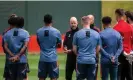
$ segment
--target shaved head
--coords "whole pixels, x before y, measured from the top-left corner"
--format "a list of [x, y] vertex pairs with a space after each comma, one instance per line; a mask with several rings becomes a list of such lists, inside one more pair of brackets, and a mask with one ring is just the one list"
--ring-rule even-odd
[[70, 20], [70, 26], [72, 29], [76, 29], [78, 25], [78, 22], [76, 17], [71, 17]]
[[88, 14], [88, 16], [90, 20], [92, 25], [94, 22], [94, 16], [90, 14], [89, 16]]
[[70, 23], [72, 21], [76, 21], [77, 23], [77, 18], [75, 17], [71, 17], [70, 19]]

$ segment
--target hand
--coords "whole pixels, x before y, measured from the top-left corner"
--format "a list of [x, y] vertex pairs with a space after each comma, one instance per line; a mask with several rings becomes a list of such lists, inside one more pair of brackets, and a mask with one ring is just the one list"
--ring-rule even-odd
[[111, 62], [114, 63], [115, 63], [115, 57], [113, 55], [111, 58]]
[[19, 60], [19, 56], [17, 55], [8, 59], [13, 62], [14, 62]]
[[64, 53], [70, 53], [72, 51], [70, 50], [65, 50]]

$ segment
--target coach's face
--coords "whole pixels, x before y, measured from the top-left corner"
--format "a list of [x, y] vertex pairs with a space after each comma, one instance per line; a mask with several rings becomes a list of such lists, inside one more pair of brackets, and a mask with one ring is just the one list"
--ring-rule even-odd
[[70, 26], [72, 29], [76, 29], [78, 25], [78, 22], [75, 20], [70, 20]]

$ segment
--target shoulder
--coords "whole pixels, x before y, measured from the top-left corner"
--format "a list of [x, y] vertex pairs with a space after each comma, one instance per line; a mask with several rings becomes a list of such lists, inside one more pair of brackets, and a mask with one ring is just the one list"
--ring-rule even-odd
[[57, 29], [53, 27], [49, 28], [56, 33], [59, 34], [61, 34], [61, 32]]
[[99, 34], [100, 30], [98, 27], [94, 26], [94, 30], [98, 32]]
[[116, 28], [119, 26], [118, 21], [114, 26], [113, 28], [115, 29]]
[[89, 30], [94, 34], [95, 34], [99, 35], [100, 34], [96, 31], [92, 29]]
[[43, 28], [39, 28], [36, 33], [39, 33], [42, 29]]

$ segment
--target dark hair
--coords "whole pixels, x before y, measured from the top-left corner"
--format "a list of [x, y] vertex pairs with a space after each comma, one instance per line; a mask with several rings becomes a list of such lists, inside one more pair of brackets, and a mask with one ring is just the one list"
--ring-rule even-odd
[[133, 12], [127, 11], [125, 13], [126, 17], [131, 19], [133, 22]]
[[106, 25], [111, 24], [112, 20], [111, 17], [107, 16], [106, 16], [102, 18], [102, 23]]
[[22, 17], [18, 17], [17, 26], [17, 27], [22, 28], [23, 28], [24, 24], [24, 18]]
[[115, 12], [117, 14], [120, 16], [124, 16], [125, 14], [124, 9], [116, 9]]
[[8, 20], [8, 24], [11, 25], [16, 26], [17, 22], [18, 18], [17, 20], [18, 17], [10, 17]]
[[17, 15], [16, 14], [12, 14], [8, 17], [10, 18], [13, 17], [17, 17]]
[[46, 14], [44, 17], [44, 22], [45, 24], [49, 24], [52, 23], [52, 16], [50, 14]]

